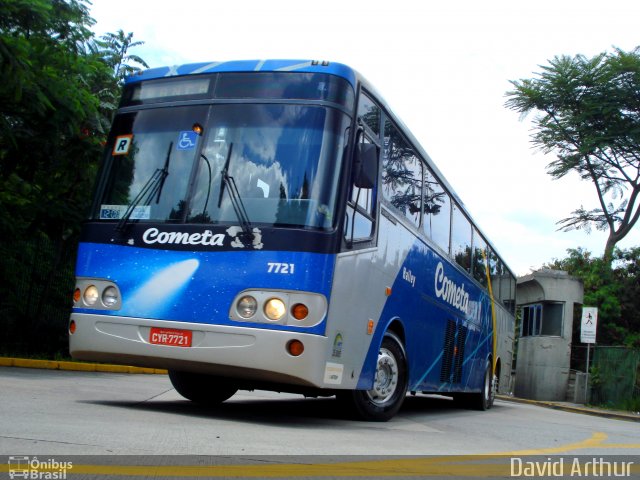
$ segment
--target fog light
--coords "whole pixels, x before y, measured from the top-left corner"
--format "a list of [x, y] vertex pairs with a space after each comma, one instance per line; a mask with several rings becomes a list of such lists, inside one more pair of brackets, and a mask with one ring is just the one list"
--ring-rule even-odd
[[84, 294], [83, 298], [86, 305], [91, 306], [95, 305], [99, 298], [99, 292], [96, 286], [92, 285], [90, 285], [90, 286], [86, 288]]
[[102, 300], [103, 304], [107, 307], [113, 307], [118, 303], [119, 299], [118, 293], [117, 289], [113, 286], [108, 286], [104, 291], [102, 295]]
[[236, 309], [238, 314], [243, 318], [247, 319], [253, 317], [257, 310], [257, 302], [255, 298], [251, 296], [244, 296], [239, 299], [236, 305]]
[[304, 351], [304, 346], [302, 342], [298, 340], [291, 340], [287, 345], [287, 350], [289, 354], [296, 357], [301, 355]]
[[276, 321], [282, 318], [286, 312], [286, 308], [283, 301], [277, 298], [271, 298], [265, 303], [264, 310], [265, 315], [271, 320]]

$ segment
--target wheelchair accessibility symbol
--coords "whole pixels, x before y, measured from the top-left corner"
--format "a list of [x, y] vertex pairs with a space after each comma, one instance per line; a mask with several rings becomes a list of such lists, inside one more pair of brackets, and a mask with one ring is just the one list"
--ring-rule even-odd
[[189, 150], [195, 148], [197, 143], [198, 134], [191, 130], [189, 131], [184, 131], [180, 132], [177, 144], [177, 150]]

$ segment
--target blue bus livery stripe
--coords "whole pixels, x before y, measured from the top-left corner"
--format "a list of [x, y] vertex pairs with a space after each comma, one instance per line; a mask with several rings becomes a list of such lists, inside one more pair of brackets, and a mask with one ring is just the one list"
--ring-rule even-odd
[[306, 60], [245, 60], [243, 61], [210, 62], [187, 64], [176, 66], [155, 68], [146, 70], [127, 78], [125, 83], [128, 84], [157, 78], [206, 73], [263, 71], [267, 72], [288, 71], [332, 74], [344, 78], [355, 88], [357, 75], [354, 70], [347, 66], [336, 62], [323, 63]]
[[[358, 389], [371, 389], [378, 351], [384, 333], [392, 321], [397, 320], [401, 322], [405, 332], [405, 345], [409, 366], [409, 391], [441, 391], [445, 386], [452, 391], [462, 391], [479, 386], [484, 373], [484, 363], [492, 351], [493, 326], [491, 316], [490, 300], [487, 294], [464, 274], [417, 238], [401, 264], [392, 287], [392, 294], [387, 300], [376, 328], [358, 385]], [[461, 340], [466, 348], [462, 361], [457, 360], [462, 369], [460, 379], [454, 383], [441, 381], [440, 374], [444, 359], [444, 341], [446, 325], [451, 321], [465, 329], [466, 337]], [[462, 305], [450, 304], [451, 298], [437, 297], [438, 278], [446, 278], [469, 296], [466, 311], [462, 311]]]
[[[475, 350], [468, 355], [461, 364], [464, 366], [471, 361], [482, 361], [476, 367], [477, 377], [481, 373], [484, 377], [484, 362], [487, 356], [485, 351], [491, 351], [491, 344], [487, 345], [487, 342], [493, 340], [493, 332], [491, 332], [482, 340], [478, 344]], [[445, 382], [440, 385], [437, 390], [439, 392], [451, 390], [453, 385], [451, 382]], [[484, 347], [485, 348], [480, 356], [476, 358], [476, 354]], [[470, 375], [467, 379], [467, 385], [471, 379]], [[478, 379], [475, 379], [477, 385]]]
[[444, 350], [442, 350], [422, 376], [421, 376], [417, 382], [418, 385], [422, 384], [426, 378], [431, 372], [436, 365], [440, 362], [443, 356], [444, 352]]
[[[335, 255], [300, 252], [272, 251], [233, 251], [198, 252], [155, 250], [133, 247], [87, 243], [80, 243], [76, 276], [110, 280], [118, 285], [122, 295], [122, 306], [118, 311], [75, 308], [75, 312], [197, 323], [243, 326], [258, 326], [262, 328], [296, 330], [323, 335], [326, 319], [314, 327], [304, 328], [290, 326], [258, 324], [232, 321], [229, 317], [229, 310], [236, 295], [246, 289], [307, 291], [324, 295], [328, 302], [335, 260]], [[295, 264], [293, 273], [276, 273], [268, 264]]]

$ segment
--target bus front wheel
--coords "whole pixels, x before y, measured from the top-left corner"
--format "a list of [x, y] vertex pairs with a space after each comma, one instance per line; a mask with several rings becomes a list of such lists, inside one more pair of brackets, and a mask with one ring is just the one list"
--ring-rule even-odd
[[169, 375], [170, 381], [177, 392], [184, 397], [194, 402], [207, 405], [215, 405], [223, 402], [231, 397], [237, 392], [238, 388], [228, 379], [205, 374], [170, 370]]
[[360, 419], [372, 421], [388, 421], [397, 413], [405, 399], [408, 381], [405, 351], [399, 338], [391, 332], [387, 332], [384, 337], [378, 353], [377, 363], [373, 388], [369, 390], [357, 390], [341, 393], [339, 397]]

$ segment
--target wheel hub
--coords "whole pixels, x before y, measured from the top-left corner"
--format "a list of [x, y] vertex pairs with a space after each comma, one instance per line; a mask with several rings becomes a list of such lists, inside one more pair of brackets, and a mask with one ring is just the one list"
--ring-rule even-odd
[[378, 355], [377, 368], [373, 388], [374, 389], [367, 391], [371, 401], [377, 404], [383, 404], [393, 396], [396, 390], [398, 379], [398, 365], [396, 360], [389, 350], [382, 348]]

